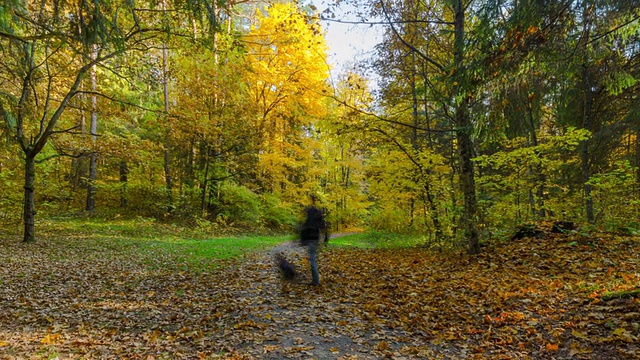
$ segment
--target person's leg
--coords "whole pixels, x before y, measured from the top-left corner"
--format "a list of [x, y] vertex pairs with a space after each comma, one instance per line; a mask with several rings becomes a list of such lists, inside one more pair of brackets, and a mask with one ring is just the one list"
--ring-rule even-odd
[[308, 246], [309, 256], [309, 260], [311, 267], [312, 279], [312, 283], [313, 285], [317, 285], [320, 283], [319, 276], [317, 261], [317, 244], [313, 243]]

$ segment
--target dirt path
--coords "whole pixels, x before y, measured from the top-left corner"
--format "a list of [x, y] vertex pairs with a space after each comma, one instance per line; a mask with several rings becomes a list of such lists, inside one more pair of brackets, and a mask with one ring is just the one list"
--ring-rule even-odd
[[[317, 287], [309, 286], [310, 276], [305, 249], [292, 243], [284, 243], [269, 251], [253, 255], [236, 271], [245, 275], [234, 286], [233, 296], [241, 305], [231, 316], [235, 324], [232, 329], [219, 334], [218, 342], [229, 344], [235, 355], [248, 358], [277, 359], [380, 359], [385, 353], [396, 359], [422, 358], [428, 355], [431, 359], [445, 358], [446, 349], [437, 357], [435, 353], [417, 352], [413, 355], [390, 351], [389, 343], [394, 341], [395, 347], [399, 347], [398, 339], [406, 339], [406, 345], [411, 344], [411, 335], [403, 331], [378, 326], [367, 319], [361, 304], [352, 302], [349, 297], [340, 297], [341, 285], [336, 279], [343, 279], [347, 274], [333, 272], [320, 252], [319, 261], [322, 285]], [[292, 282], [282, 280], [273, 260], [275, 253], [282, 253], [297, 266], [299, 276]]]

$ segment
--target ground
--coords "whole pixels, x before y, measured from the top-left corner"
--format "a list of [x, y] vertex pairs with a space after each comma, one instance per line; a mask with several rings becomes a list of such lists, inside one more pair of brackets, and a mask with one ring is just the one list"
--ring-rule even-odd
[[[640, 300], [633, 292], [640, 282], [640, 239], [613, 235], [549, 235], [505, 241], [486, 246], [481, 255], [470, 256], [460, 252], [439, 252], [422, 248], [398, 249], [352, 249], [327, 246], [319, 255], [322, 286], [309, 286], [310, 276], [304, 250], [292, 244], [250, 254], [207, 272], [183, 271], [172, 257], [140, 254], [134, 245], [125, 253], [120, 249], [101, 246], [88, 252], [85, 245], [34, 244], [0, 243], [0, 359], [60, 358], [177, 359], [183, 358], [290, 359], [634, 359], [640, 358]], [[273, 260], [273, 253], [282, 251], [297, 265], [300, 275], [295, 282], [282, 281]]]

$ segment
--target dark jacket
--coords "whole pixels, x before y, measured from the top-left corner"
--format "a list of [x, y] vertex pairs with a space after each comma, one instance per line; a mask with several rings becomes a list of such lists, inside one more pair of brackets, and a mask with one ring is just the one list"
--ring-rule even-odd
[[303, 245], [307, 245], [314, 242], [317, 243], [320, 239], [321, 233], [326, 233], [327, 227], [324, 215], [321, 210], [314, 206], [310, 206], [305, 209], [305, 213], [306, 217], [305, 221], [302, 225], [300, 233], [300, 240]]

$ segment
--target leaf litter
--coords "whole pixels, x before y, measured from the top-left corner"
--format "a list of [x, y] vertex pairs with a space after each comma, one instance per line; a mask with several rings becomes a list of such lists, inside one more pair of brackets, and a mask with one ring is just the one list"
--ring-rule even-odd
[[640, 239], [606, 234], [588, 236], [546, 232], [544, 236], [491, 244], [478, 256], [416, 248], [402, 249], [356, 249], [327, 246], [319, 255], [322, 286], [309, 287], [310, 276], [303, 249], [285, 244], [275, 250], [285, 250], [301, 274], [294, 283], [281, 280], [276, 270], [272, 251], [254, 252], [239, 259], [225, 261], [205, 272], [186, 269], [179, 256], [161, 252], [140, 252], [134, 247], [124, 249], [87, 239], [57, 239], [29, 245], [7, 241], [0, 244], [0, 359], [80, 358], [159, 359], [286, 359], [419, 359], [640, 359], [640, 299], [636, 296], [602, 297], [606, 294], [637, 290], [640, 284]]

